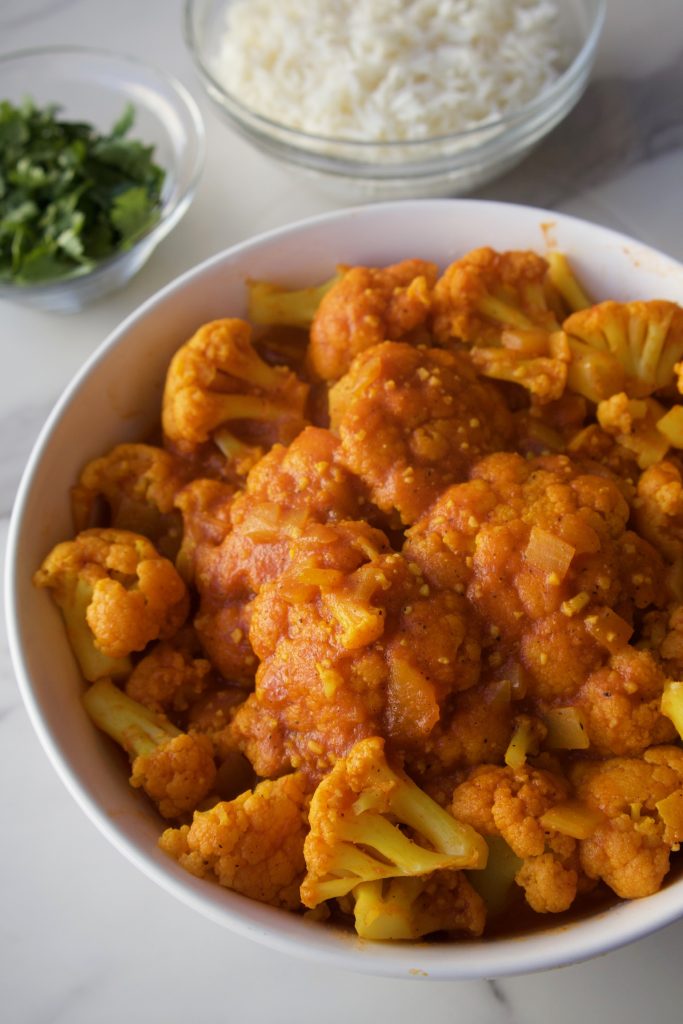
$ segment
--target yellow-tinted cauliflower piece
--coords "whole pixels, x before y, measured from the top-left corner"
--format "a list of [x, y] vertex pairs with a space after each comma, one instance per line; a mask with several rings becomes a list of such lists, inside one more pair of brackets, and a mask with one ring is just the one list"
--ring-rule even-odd
[[[459, 822], [437, 804], [406, 775], [390, 766], [385, 757], [383, 738], [370, 737], [355, 744], [318, 786], [312, 798], [309, 815], [310, 829], [304, 845], [307, 874], [301, 886], [302, 903], [313, 908], [325, 900], [342, 897], [352, 891], [359, 883], [403, 876], [426, 876], [437, 870], [484, 867], [486, 860], [486, 844], [472, 828]], [[402, 831], [399, 825], [410, 827], [411, 835]]]
[[236, 495], [227, 514], [229, 525], [217, 544], [212, 536], [196, 537], [192, 556], [200, 602], [195, 624], [208, 657], [226, 678], [249, 682], [253, 679], [256, 663], [249, 639], [251, 604], [263, 585], [279, 576], [290, 565], [292, 544], [314, 525], [355, 517], [359, 507], [358, 487], [350, 473], [334, 461], [339, 442], [325, 429], [308, 427], [286, 448], [278, 444], [252, 468], [243, 490]]
[[663, 417], [665, 409], [653, 398], [630, 399], [625, 392], [621, 391], [598, 403], [596, 413], [598, 422], [603, 431], [614, 437], [618, 445], [633, 453], [640, 469], [644, 469], [661, 461], [666, 455], [669, 449], [669, 442], [666, 437], [657, 427], [658, 421]]
[[224, 454], [228, 462], [227, 475], [231, 469], [237, 477], [244, 475], [255, 461], [276, 442], [288, 443], [299, 433], [305, 424], [304, 411], [309, 387], [285, 367], [271, 367], [258, 356], [251, 344], [251, 327], [240, 319], [222, 319], [203, 325], [175, 354], [168, 369], [163, 397], [162, 424], [166, 442], [174, 450], [188, 457], [194, 456], [201, 447], [213, 442]]
[[157, 805], [163, 817], [174, 818], [189, 814], [212, 789], [216, 772], [211, 742], [207, 737], [199, 734], [182, 733], [172, 738], [162, 747], [148, 754], [141, 754], [133, 760], [130, 782], [133, 787], [142, 788]]
[[511, 328], [530, 330], [537, 328], [550, 332], [558, 329], [562, 318], [563, 302], [561, 294], [549, 275], [549, 264], [544, 258], [531, 251], [517, 251], [497, 252], [489, 247], [482, 247], [471, 251], [448, 267], [435, 284], [432, 303], [432, 328], [437, 341], [446, 345], [455, 340], [477, 345], [500, 345], [502, 331]]
[[291, 765], [319, 778], [362, 737], [385, 734], [394, 749], [409, 753], [420, 748], [435, 726], [451, 694], [476, 684], [479, 672], [478, 626], [460, 595], [449, 592], [431, 592], [400, 555], [371, 549], [367, 525], [359, 537], [360, 524], [342, 523], [335, 527], [341, 542], [310, 549], [307, 566], [297, 560], [292, 569], [262, 589], [254, 604], [250, 633], [254, 650], [261, 661], [256, 676], [256, 690], [238, 711], [232, 724], [237, 740], [259, 774], [271, 776]]
[[273, 781], [267, 780], [230, 801], [221, 801], [207, 811], [196, 811], [191, 825], [165, 831], [160, 839], [160, 846], [190, 872], [200, 878], [213, 878], [221, 885], [261, 902], [292, 910], [300, 908], [299, 887], [305, 873], [304, 840], [308, 830], [307, 811], [309, 799], [305, 779], [299, 774], [290, 774]]
[[449, 484], [465, 479], [472, 464], [484, 454], [506, 447], [512, 435], [512, 420], [501, 396], [492, 385], [478, 378], [465, 354], [413, 347], [405, 343], [387, 342], [364, 351], [330, 393], [331, 428], [339, 433], [342, 445], [337, 459], [367, 485], [371, 499], [383, 512], [397, 511], [403, 523], [411, 523], [426, 510]]
[[190, 626], [180, 630], [172, 640], [158, 642], [134, 667], [125, 684], [125, 691], [129, 696], [155, 711], [167, 714], [186, 711], [213, 682], [213, 670], [210, 662], [203, 656], [195, 635]]
[[634, 519], [639, 533], [649, 541], [672, 564], [683, 560], [683, 477], [679, 467], [675, 462], [665, 460], [647, 468], [639, 477], [637, 485], [637, 500], [634, 504]]
[[568, 909], [576, 896], [578, 880], [576, 842], [573, 838], [546, 826], [541, 820], [545, 813], [568, 799], [570, 791], [568, 784], [561, 776], [525, 765], [516, 769], [490, 765], [472, 769], [465, 781], [455, 788], [451, 808], [454, 817], [469, 824], [484, 836], [502, 838], [522, 863], [515, 876], [516, 883], [524, 889], [526, 900], [537, 913], [556, 913]]
[[[515, 454], [500, 453], [485, 458], [473, 468], [470, 481], [448, 488], [423, 518], [408, 531], [403, 554], [421, 569], [429, 584], [465, 593], [489, 628], [484, 633], [483, 661], [501, 678], [524, 677], [524, 697], [530, 709], [541, 717], [552, 708], [580, 704], [588, 716], [587, 729], [590, 740], [608, 745], [606, 752], [632, 754], [671, 737], [657, 709], [664, 678], [648, 654], [629, 648], [636, 613], [667, 603], [665, 569], [655, 550], [627, 527], [630, 508], [611, 476], [587, 472], [563, 455], [524, 459]], [[598, 695], [598, 707], [581, 692], [585, 684], [596, 690], [600, 672], [614, 672], [608, 696], [616, 690], [624, 697], [616, 727], [609, 727], [609, 707]]]
[[211, 742], [206, 736], [183, 732], [175, 727], [164, 715], [157, 714], [124, 693], [109, 680], [101, 679], [92, 684], [86, 692], [83, 699], [86, 710], [96, 725], [118, 743], [128, 754], [132, 763], [130, 782], [133, 787], [142, 788], [157, 805], [161, 816], [169, 818], [181, 817], [191, 812], [212, 789], [216, 775]]
[[477, 937], [483, 933], [486, 917], [484, 902], [472, 887], [462, 871], [434, 871], [424, 878], [403, 877], [361, 883], [353, 890], [355, 927], [361, 938], [372, 940], [413, 940], [438, 932]]
[[[507, 328], [502, 330], [499, 345], [473, 345], [470, 350], [473, 365], [483, 376], [518, 386], [528, 392], [531, 408], [535, 410], [551, 403], [558, 403], [564, 396], [567, 380], [567, 369], [570, 353], [566, 337], [562, 331], [549, 331], [534, 327], [526, 329], [518, 328]], [[516, 407], [523, 406], [520, 393], [507, 390]]]
[[34, 577], [35, 585], [48, 588], [64, 616], [70, 641], [86, 679], [91, 680], [110, 675], [122, 675], [131, 669], [126, 656], [141, 650], [151, 641], [172, 637], [184, 622], [189, 608], [188, 591], [172, 562], [162, 557], [148, 539], [133, 532], [113, 529], [92, 529], [83, 531], [73, 540], [60, 543], [51, 551]]
[[645, 396], [674, 386], [676, 382], [675, 364], [683, 357], [683, 309], [672, 302], [661, 300], [625, 302], [607, 301], [573, 313], [563, 323], [571, 351], [568, 386], [596, 403], [624, 390], [629, 398]]
[[[174, 506], [176, 495], [185, 482], [185, 466], [169, 452], [153, 445], [132, 443], [117, 445], [107, 455], [90, 461], [81, 473], [78, 483], [72, 490], [72, 504], [77, 531], [96, 526], [104, 526], [127, 530], [142, 534], [154, 542], [160, 553], [171, 559], [175, 557], [180, 541], [180, 517]], [[105, 521], [99, 521], [98, 507], [102, 501], [106, 507]]]
[[603, 880], [618, 896], [628, 899], [640, 898], [658, 891], [669, 869], [671, 848], [677, 849], [683, 837], [683, 752], [677, 747], [660, 746], [646, 751], [641, 758], [615, 758], [602, 761], [579, 761], [571, 768], [570, 778], [577, 795], [584, 803], [600, 812], [605, 818], [590, 836], [579, 843], [581, 867], [589, 877]]
[[187, 582], [194, 582], [198, 552], [205, 548], [218, 546], [231, 529], [230, 511], [235, 492], [234, 487], [222, 481], [199, 477], [189, 482], [176, 496], [175, 504], [182, 516], [182, 539], [176, 559], [176, 565], [180, 573]]
[[308, 358], [311, 369], [316, 376], [324, 380], [335, 381], [347, 372], [355, 356], [366, 349], [386, 340], [410, 339], [421, 334], [430, 311], [431, 290], [438, 274], [436, 265], [422, 260], [411, 259], [383, 268], [355, 267], [346, 269], [341, 278], [322, 299], [312, 323]]

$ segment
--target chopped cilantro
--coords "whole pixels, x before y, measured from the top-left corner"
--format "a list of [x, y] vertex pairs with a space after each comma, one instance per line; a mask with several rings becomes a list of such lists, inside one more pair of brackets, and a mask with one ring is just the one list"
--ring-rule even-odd
[[38, 107], [29, 99], [18, 106], [0, 100], [0, 280], [20, 284], [44, 282], [85, 273], [115, 252], [128, 248], [158, 220], [164, 172], [153, 160], [154, 148], [127, 137], [134, 123], [134, 107], [128, 104], [108, 135], [100, 135], [91, 124], [59, 120], [57, 106]]

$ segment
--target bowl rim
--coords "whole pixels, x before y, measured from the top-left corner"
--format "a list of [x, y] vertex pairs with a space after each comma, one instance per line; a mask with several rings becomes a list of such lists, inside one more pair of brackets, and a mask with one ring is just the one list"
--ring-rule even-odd
[[[189, 147], [195, 156], [182, 191], [172, 202], [169, 196], [160, 206], [158, 219], [129, 247], [118, 250], [99, 262], [91, 269], [83, 273], [73, 273], [48, 281], [20, 285], [10, 282], [0, 282], [0, 295], [49, 296], [70, 289], [78, 289], [81, 283], [90, 283], [107, 275], [114, 268], [128, 260], [133, 252], [147, 251], [151, 253], [179, 222], [187, 211], [195, 194], [203, 172], [206, 154], [206, 132], [204, 122], [198, 105], [188, 88], [175, 76], [156, 64], [131, 54], [106, 48], [72, 44], [56, 44], [22, 48], [0, 53], [0, 71], [7, 65], [37, 58], [79, 56], [116, 62], [134, 69], [143, 69], [154, 76], [166, 86], [175, 106], [185, 115], [184, 120], [190, 131], [191, 138]], [[175, 167], [164, 168], [169, 178], [175, 174]], [[127, 79], [120, 83], [124, 88], [130, 83]]]
[[[305, 131], [268, 117], [253, 110], [226, 89], [215, 77], [205, 62], [195, 27], [193, 15], [199, 0], [184, 0], [183, 29], [186, 44], [196, 67], [207, 85], [232, 105], [231, 116], [250, 131], [253, 124], [257, 133], [264, 139], [272, 139], [274, 133], [281, 137], [280, 141], [295, 149], [305, 148], [306, 143], [328, 146], [342, 146], [350, 152], [360, 154], [373, 150], [389, 153], [395, 150], [418, 153], [423, 149], [449, 141], [475, 139], [479, 135], [495, 132], [495, 142], [530, 122], [540, 119], [562, 99], [584, 72], [603, 30], [607, 9], [607, 0], [593, 0], [595, 11], [586, 13], [590, 20], [589, 27], [574, 58], [554, 81], [536, 97], [519, 107], [458, 132], [443, 133], [419, 139], [371, 141]], [[481, 155], [481, 148], [474, 146], [473, 151]], [[398, 163], [394, 169], [403, 168]]]
[[378, 976], [428, 978], [434, 980], [468, 980], [524, 974], [577, 963], [618, 948], [658, 930], [683, 916], [683, 879], [675, 883], [679, 892], [678, 901], [670, 899], [670, 889], [664, 888], [644, 901], [625, 901], [576, 923], [563, 923], [532, 934], [491, 941], [465, 941], [441, 945], [367, 943], [344, 934], [342, 942], [337, 931], [230, 893], [227, 903], [216, 897], [215, 887], [190, 875], [169, 859], [161, 866], [145, 845], [137, 841], [114, 822], [67, 763], [57, 739], [47, 727], [39, 700], [34, 692], [21, 639], [21, 614], [18, 597], [22, 567], [17, 559], [24, 512], [49, 439], [87, 378], [134, 327], [176, 292], [201, 279], [204, 274], [265, 245], [306, 233], [309, 229], [386, 210], [385, 216], [413, 208], [419, 213], [432, 206], [435, 213], [466, 206], [498, 216], [512, 209], [524, 212], [541, 224], [548, 221], [597, 234], [635, 259], [653, 257], [657, 263], [683, 280], [683, 264], [624, 234], [580, 218], [526, 205], [474, 199], [417, 199], [350, 207], [305, 218], [234, 244], [179, 275], [129, 314], [99, 345], [63, 391], [38, 436], [19, 484], [8, 529], [4, 586], [9, 651], [21, 696], [32, 724], [55, 771], [84, 812], [114, 847], [153, 881], [188, 906], [239, 935], [283, 953], [304, 958], [310, 962]]

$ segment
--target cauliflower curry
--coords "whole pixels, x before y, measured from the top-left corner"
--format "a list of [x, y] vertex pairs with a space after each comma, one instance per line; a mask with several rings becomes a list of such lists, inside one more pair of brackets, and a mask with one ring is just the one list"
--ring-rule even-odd
[[285, 910], [352, 927], [367, 940], [495, 936], [526, 915], [537, 924], [611, 900], [645, 897], [663, 886], [683, 838], [683, 311], [666, 301], [592, 302], [561, 253], [501, 252], [482, 246], [443, 269], [417, 258], [386, 267], [340, 267], [331, 282], [293, 292], [269, 282], [249, 282], [249, 321], [232, 318], [204, 324], [175, 354], [167, 371], [158, 436], [118, 446], [86, 465], [72, 492], [75, 536], [55, 546], [34, 576], [59, 606], [83, 678], [87, 713], [130, 756], [130, 785], [143, 790], [167, 824], [160, 847], [192, 874]]

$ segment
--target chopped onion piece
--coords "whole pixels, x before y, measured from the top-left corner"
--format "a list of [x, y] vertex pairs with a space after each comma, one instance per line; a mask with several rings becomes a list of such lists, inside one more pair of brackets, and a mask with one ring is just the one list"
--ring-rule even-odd
[[575, 553], [574, 547], [553, 534], [541, 528], [534, 526], [531, 531], [530, 537], [525, 552], [525, 559], [530, 566], [548, 574], [552, 574], [557, 577], [559, 582], [565, 577]]
[[548, 731], [544, 745], [551, 749], [561, 749], [570, 750], [587, 749], [589, 745], [589, 740], [586, 729], [584, 717], [579, 709], [574, 707], [552, 708], [544, 717], [544, 723]]
[[668, 680], [665, 684], [663, 694], [661, 700], [661, 712], [672, 721], [680, 737], [683, 739], [683, 681]]
[[656, 426], [657, 430], [663, 435], [672, 447], [683, 449], [683, 405], [675, 405], [664, 416], [657, 421]]
[[662, 821], [673, 834], [672, 838], [676, 842], [683, 840], [683, 789], [678, 789], [665, 798], [656, 803], [656, 808]]
[[534, 755], [538, 752], [539, 742], [538, 730], [533, 720], [528, 715], [520, 715], [517, 719], [515, 729], [506, 751], [504, 759], [507, 766], [516, 769], [521, 767], [525, 764], [528, 754]]
[[539, 819], [542, 826], [578, 840], [588, 839], [602, 822], [604, 817], [600, 811], [588, 807], [577, 800], [570, 800], [556, 805], [548, 811]]
[[608, 607], [604, 606], [584, 619], [586, 627], [592, 636], [611, 653], [616, 653], [627, 645], [633, 633], [633, 627]]

